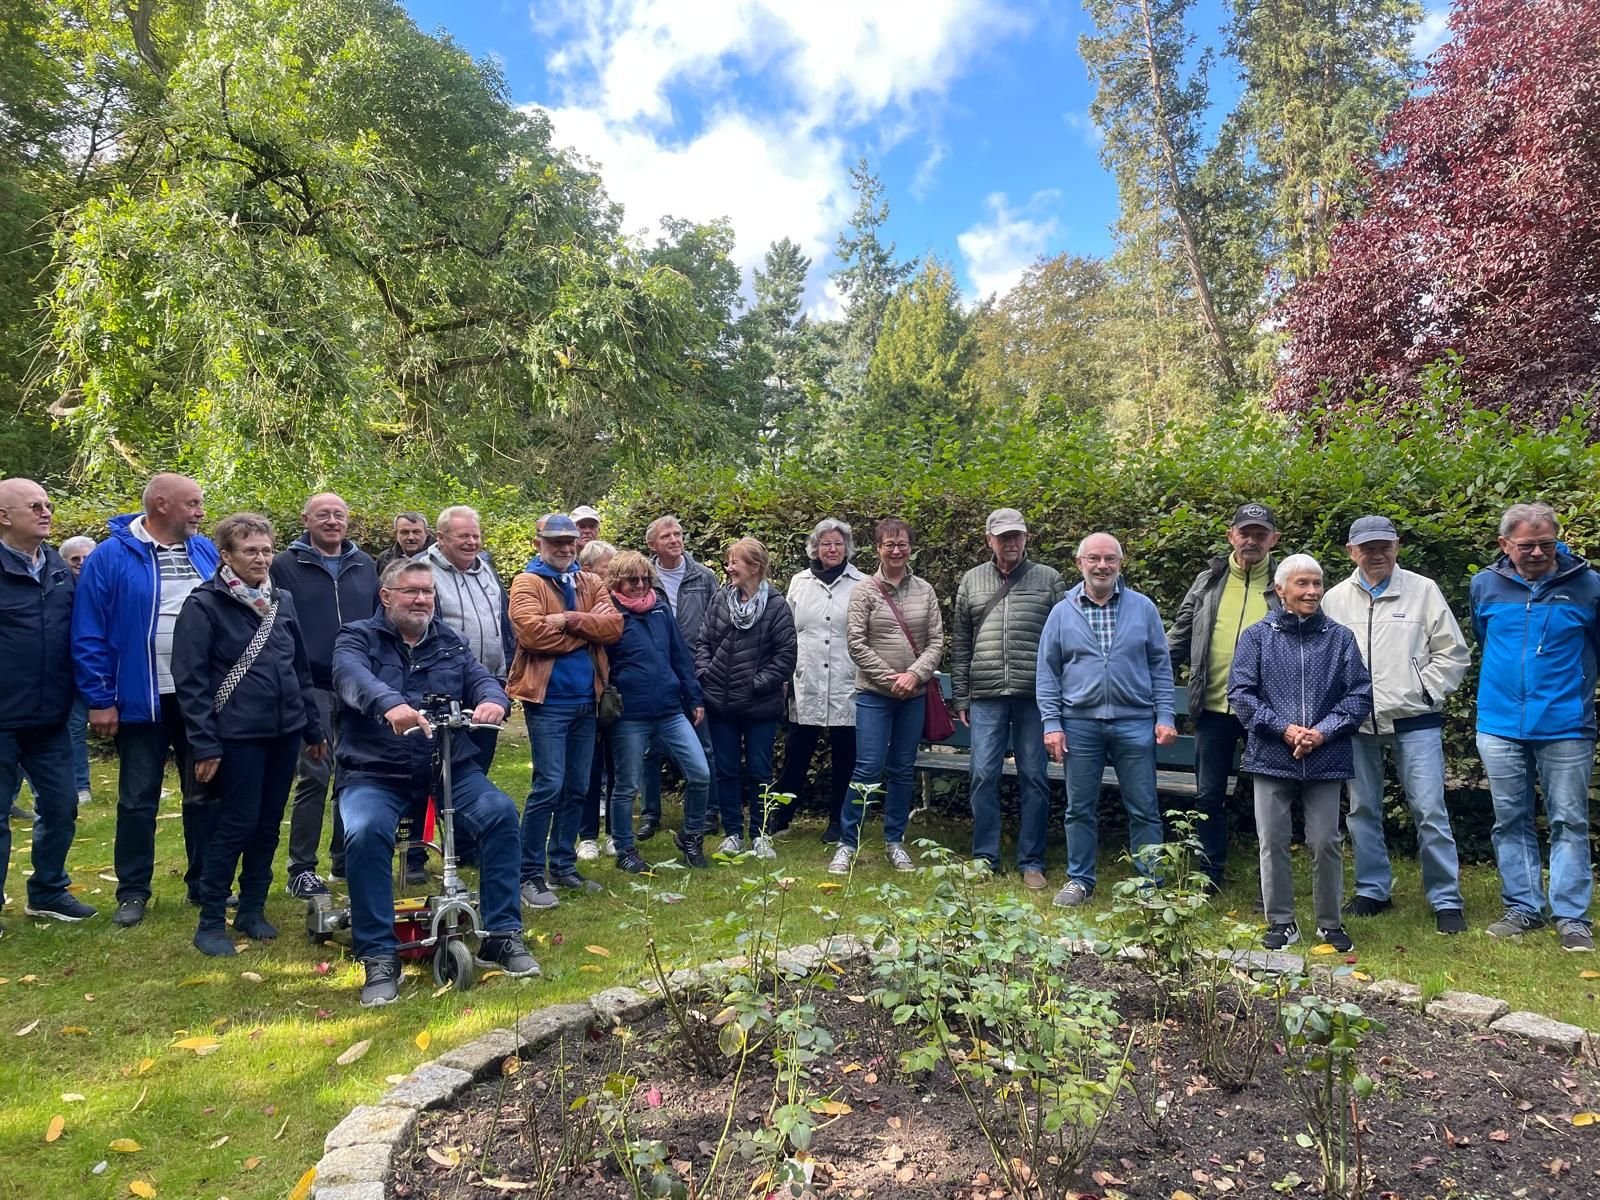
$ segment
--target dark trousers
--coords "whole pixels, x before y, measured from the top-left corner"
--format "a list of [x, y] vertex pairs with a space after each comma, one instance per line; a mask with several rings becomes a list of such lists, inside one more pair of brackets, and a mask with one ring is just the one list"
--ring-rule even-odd
[[[425, 870], [427, 851], [423, 840], [426, 820], [427, 795], [418, 798], [414, 798], [407, 812], [407, 818], [410, 823], [410, 843], [407, 850], [407, 870], [413, 872]], [[487, 777], [497, 749], [498, 729], [471, 729], [465, 733], [474, 745], [474, 762]], [[478, 850], [476, 838], [468, 828], [458, 823], [455, 833], [455, 849], [458, 862], [463, 864], [476, 863]]]
[[1195, 830], [1201, 844], [1204, 861], [1198, 865], [1219, 887], [1222, 882], [1228, 844], [1228, 822], [1227, 818], [1228, 784], [1236, 754], [1245, 737], [1245, 729], [1233, 714], [1202, 711], [1195, 717], [1196, 791], [1194, 809], [1203, 815]]
[[209, 802], [209, 794], [194, 783], [192, 758], [182, 717], [174, 697], [162, 695], [160, 721], [120, 724], [115, 740], [119, 757], [119, 791], [114, 846], [114, 866], [118, 879], [117, 902], [149, 901], [154, 867], [156, 824], [165, 769], [170, 751], [178, 766], [183, 833], [187, 862], [184, 879], [191, 896], [196, 896], [205, 847], [216, 818], [216, 805]]
[[811, 763], [822, 737], [826, 733], [829, 742], [831, 763], [827, 813], [829, 829], [837, 831], [840, 825], [842, 808], [847, 796], [856, 758], [856, 731], [854, 726], [836, 726], [790, 725], [786, 737], [783, 769], [776, 788], [778, 792], [796, 796], [796, 801], [776, 811], [770, 823], [774, 831], [787, 828], [803, 801]]
[[262, 914], [272, 875], [272, 863], [279, 841], [282, 818], [301, 752], [302, 738], [298, 732], [273, 738], [224, 741], [218, 770], [212, 785], [216, 793], [214, 826], [204, 852], [198, 888], [202, 927], [221, 929], [225, 922], [225, 905], [237, 869], [239, 876], [239, 914]]
[[[25, 770], [34, 788], [35, 816], [32, 831], [31, 857], [34, 870], [27, 883], [28, 903], [36, 907], [51, 904], [66, 894], [70, 883], [64, 864], [75, 834], [78, 806], [73, 774], [73, 748], [67, 723], [57, 725], [0, 731], [0, 795], [12, 795]], [[0, 893], [4, 887], [11, 851], [10, 804], [0, 815]]]
[[[320, 762], [312, 761], [302, 750], [297, 766], [290, 820], [287, 862], [287, 878], [291, 881], [302, 872], [316, 870], [330, 783], [334, 783], [334, 756], [338, 743], [338, 703], [332, 690], [313, 688], [307, 695], [316, 704], [322, 725], [329, 741], [329, 752]], [[329, 848], [330, 872], [338, 877], [344, 875], [344, 833], [342, 816], [336, 802], [333, 806], [333, 827]]]
[[709, 725], [714, 754], [716, 786], [715, 799], [720, 808], [723, 836], [744, 837], [746, 826], [750, 840], [766, 833], [768, 813], [759, 793], [772, 782], [772, 765], [777, 718], [750, 718], [731, 714], [713, 715], [708, 713], [704, 723]]
[[[598, 840], [601, 823], [601, 797], [605, 795], [606, 831], [611, 832], [610, 810], [616, 799], [616, 774], [608, 730], [602, 727], [598, 732], [596, 751], [591, 768], [589, 787], [583, 811], [579, 835], [580, 840]], [[627, 802], [631, 805], [631, 796]]]

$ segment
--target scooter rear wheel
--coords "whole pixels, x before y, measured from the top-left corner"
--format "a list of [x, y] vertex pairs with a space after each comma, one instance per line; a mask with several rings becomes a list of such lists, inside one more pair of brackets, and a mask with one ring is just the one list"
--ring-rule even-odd
[[471, 989], [477, 981], [477, 970], [473, 954], [464, 942], [458, 939], [451, 939], [441, 943], [435, 951], [433, 959], [433, 974], [436, 985], [452, 984], [457, 992]]

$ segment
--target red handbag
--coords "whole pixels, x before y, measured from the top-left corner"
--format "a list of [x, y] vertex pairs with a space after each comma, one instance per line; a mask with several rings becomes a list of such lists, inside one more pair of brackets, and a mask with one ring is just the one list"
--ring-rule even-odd
[[[933, 678], [926, 684], [924, 692], [925, 706], [922, 734], [922, 740], [929, 742], [942, 742], [955, 734], [955, 725], [945, 701], [938, 680]], [[881, 581], [875, 581], [878, 589], [911, 647], [914, 658], [920, 656], [921, 651], [900, 610]]]

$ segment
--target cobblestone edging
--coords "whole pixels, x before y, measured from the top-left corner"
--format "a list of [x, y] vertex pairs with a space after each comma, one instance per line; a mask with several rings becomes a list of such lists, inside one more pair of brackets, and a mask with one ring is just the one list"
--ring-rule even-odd
[[[384, 1200], [394, 1156], [413, 1139], [420, 1112], [452, 1103], [471, 1085], [491, 1075], [507, 1056], [532, 1054], [566, 1036], [578, 1036], [594, 1025], [609, 1027], [638, 1020], [663, 1006], [659, 986], [646, 982], [640, 988], [614, 987], [595, 993], [587, 1001], [535, 1009], [509, 1029], [499, 1027], [415, 1069], [370, 1105], [358, 1106], [328, 1134], [317, 1167], [312, 1200]], [[1600, 1034], [1531, 1012], [1512, 1012], [1504, 1001], [1468, 992], [1444, 992], [1423, 1008], [1421, 988], [1395, 980], [1359, 981], [1351, 975], [1334, 975], [1331, 967], [1313, 964], [1309, 974], [1328, 977], [1337, 990], [1420, 1012], [1434, 1020], [1485, 1030], [1569, 1056], [1600, 1054]], [[843, 963], [869, 957], [867, 942], [847, 934], [781, 951], [777, 961], [780, 969], [796, 975], [806, 973], [825, 960]], [[1281, 974], [1307, 973], [1304, 957], [1284, 952], [1236, 951], [1231, 958], [1243, 968]], [[673, 991], [682, 991], [722, 972], [743, 967], [745, 959], [734, 957], [672, 973], [666, 982]], [[1092, 942], [1069, 940], [1072, 952], [1094, 954]]]
[[[616, 986], [591, 995], [586, 1002], [555, 1005], [533, 1010], [510, 1028], [497, 1028], [416, 1068], [371, 1104], [356, 1107], [326, 1136], [323, 1156], [316, 1165], [313, 1200], [384, 1200], [395, 1155], [412, 1141], [421, 1112], [451, 1103], [473, 1084], [493, 1074], [506, 1057], [532, 1054], [566, 1036], [579, 1036], [593, 1026], [609, 1027], [635, 1021], [663, 1006], [659, 988], [647, 982], [638, 989]], [[825, 960], [841, 963], [866, 958], [869, 945], [852, 935], [842, 935], [779, 952], [777, 966], [792, 975], [807, 973]], [[667, 978], [669, 987], [678, 992], [745, 963], [741, 956], [675, 972]]]

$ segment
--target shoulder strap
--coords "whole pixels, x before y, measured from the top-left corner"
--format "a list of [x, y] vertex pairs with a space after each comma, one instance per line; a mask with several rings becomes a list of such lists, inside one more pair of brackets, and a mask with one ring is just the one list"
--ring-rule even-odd
[[874, 582], [879, 593], [886, 603], [911, 647], [914, 657], [920, 656], [921, 651], [905, 620], [903, 614], [892, 597], [889, 590], [881, 579], [875, 579]]
[[1003, 599], [1032, 566], [1032, 560], [1024, 559], [1014, 571], [1004, 579], [1001, 586], [992, 595], [973, 622], [972, 635], [975, 640], [983, 624]]
[[213, 712], [220, 712], [226, 705], [239, 684], [251, 668], [270, 636], [279, 610], [279, 604], [275, 599], [269, 606], [258, 627], [240, 658], [226, 674], [214, 697]]

